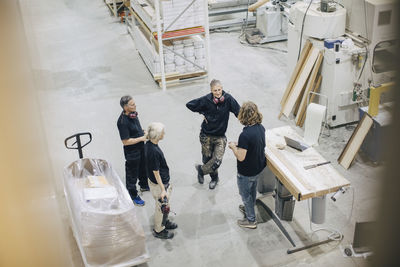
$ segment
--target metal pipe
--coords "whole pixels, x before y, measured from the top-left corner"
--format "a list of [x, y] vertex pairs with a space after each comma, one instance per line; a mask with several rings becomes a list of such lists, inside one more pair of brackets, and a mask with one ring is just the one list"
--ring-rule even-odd
[[287, 254], [291, 254], [297, 252], [310, 248], [317, 246], [334, 241], [334, 239], [326, 239], [326, 240], [310, 244], [311, 245], [308, 245], [301, 247], [290, 249], [287, 250]]
[[164, 56], [163, 49], [162, 36], [163, 34], [161, 29], [160, 12], [160, 0], [156, 0], [155, 3], [155, 11], [156, 15], [157, 29], [159, 50], [160, 64], [161, 76], [162, 90], [165, 91], [166, 91], [166, 80], [165, 75]]

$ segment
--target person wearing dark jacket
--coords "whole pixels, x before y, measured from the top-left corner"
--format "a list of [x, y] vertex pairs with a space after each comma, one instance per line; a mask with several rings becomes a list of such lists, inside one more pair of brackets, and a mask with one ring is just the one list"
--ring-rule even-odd
[[240, 108], [240, 107], [236, 100], [229, 94], [223, 91], [221, 81], [213, 79], [210, 84], [211, 89], [211, 93], [199, 98], [189, 101], [186, 105], [187, 108], [194, 112], [198, 112], [204, 116], [204, 119], [201, 125], [200, 140], [202, 151], [202, 159], [203, 165], [197, 164], [195, 166], [197, 173], [198, 182], [203, 185], [204, 181], [204, 175], [210, 174], [211, 180], [209, 187], [210, 189], [214, 189], [219, 181], [218, 173], [218, 169], [221, 165], [227, 141], [225, 134], [228, 124], [230, 112], [232, 112], [237, 118]]
[[117, 121], [117, 125], [122, 143], [123, 143], [124, 153], [126, 161], [125, 163], [126, 177], [126, 187], [135, 205], [143, 206], [145, 203], [138, 194], [136, 187], [137, 182], [139, 179], [140, 191], [149, 191], [146, 172], [144, 148], [144, 141], [146, 141], [145, 133], [140, 124], [135, 102], [131, 96], [123, 96], [120, 100], [120, 104], [123, 110]]

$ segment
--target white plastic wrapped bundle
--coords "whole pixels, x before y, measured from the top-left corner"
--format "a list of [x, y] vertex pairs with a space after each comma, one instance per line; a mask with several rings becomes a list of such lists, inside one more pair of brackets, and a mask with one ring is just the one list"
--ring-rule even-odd
[[183, 42], [184, 46], [189, 46], [193, 45], [194, 41], [194, 39], [190, 38], [186, 38], [182, 40], [184, 41]]
[[189, 61], [185, 61], [186, 70], [187, 72], [191, 72], [195, 71], [196, 68], [191, 62], [193, 62], [195, 61], [195, 57], [194, 56], [192, 57], [187, 57], [187, 59], [191, 61], [190, 63]]
[[204, 47], [204, 40], [201, 36], [197, 35], [196, 36], [192, 36], [192, 39], [194, 43], [194, 47], [196, 48], [200, 48]]
[[170, 64], [174, 63], [175, 55], [174, 53], [170, 52], [166, 52], [164, 55], [165, 64]]
[[202, 59], [197, 59], [196, 58], [195, 63], [203, 68], [205, 67], [206, 61], [203, 57]]
[[203, 59], [205, 56], [205, 51], [204, 47], [200, 47], [202, 48], [195, 48], [194, 50], [194, 54], [197, 60], [198, 59]]
[[173, 50], [176, 51], [180, 51], [184, 49], [184, 44], [182, 43], [178, 44], [174, 44], [173, 46]]
[[175, 55], [175, 65], [177, 66], [181, 66], [185, 64], [185, 60], [181, 57], [177, 55]]
[[[205, 25], [205, 13], [204, 8], [205, 6], [203, 1], [197, 0], [183, 14], [167, 31], [196, 27]], [[161, 12], [164, 23], [164, 27], [168, 27], [176, 18], [193, 0], [166, 0], [164, 1], [160, 1], [161, 5]]]
[[185, 61], [185, 65], [188, 67], [193, 67], [194, 66], [191, 62], [196, 62], [195, 61], [195, 57], [193, 56], [192, 57], [188, 57], [186, 58], [191, 61], [190, 63], [189, 61]]
[[[175, 20], [188, 6], [193, 0], [159, 0], [160, 8], [160, 18], [163, 22], [162, 30], [171, 31], [196, 27], [203, 26], [205, 25], [206, 13], [206, 6], [204, 0], [196, 0], [182, 15], [179, 19]], [[157, 31], [157, 24], [155, 12], [155, 0], [131, 0], [130, 5], [146, 24], [151, 31], [153, 32]]]
[[194, 55], [194, 47], [195, 46], [191, 45], [186, 46], [185, 44], [184, 50], [184, 54], [186, 58], [191, 57], [195, 56]]
[[181, 73], [181, 74], [186, 72], [186, 67], [187, 66], [183, 65], [178, 66], [177, 64], [176, 68], [176, 72]]
[[[64, 188], [68, 205], [72, 219], [72, 226], [76, 240], [80, 249], [86, 266], [131, 266], [146, 262], [149, 258], [146, 251], [144, 231], [136, 216], [135, 209], [131, 199], [127, 191], [116, 173], [106, 161], [98, 159], [82, 159], [74, 162], [64, 169]], [[107, 182], [106, 186], [94, 187], [89, 184], [88, 176], [104, 176]], [[97, 194], [102, 190], [90, 190], [106, 188], [109, 193], [103, 198], [101, 194]]]
[[181, 39], [175, 39], [177, 40], [173, 40], [172, 42], [174, 46], [177, 45], [183, 44], [183, 40]]
[[175, 69], [176, 67], [174, 63], [170, 64], [166, 64], [165, 67], [165, 72], [167, 73], [171, 72], [175, 72]]

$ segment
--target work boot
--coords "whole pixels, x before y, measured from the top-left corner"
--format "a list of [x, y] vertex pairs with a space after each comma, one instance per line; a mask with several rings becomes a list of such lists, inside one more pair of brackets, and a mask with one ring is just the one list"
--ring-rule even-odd
[[178, 226], [176, 223], [172, 222], [169, 220], [167, 220], [165, 225], [165, 229], [170, 230], [176, 229]]
[[237, 222], [239, 226], [244, 228], [255, 229], [257, 228], [257, 224], [256, 221], [252, 222], [250, 221], [246, 218], [242, 219], [237, 221]]
[[209, 189], [211, 189], [211, 190], [215, 188], [219, 180], [217, 179], [213, 180], [212, 179], [210, 183], [209, 184]]
[[211, 182], [209, 184], [209, 189], [214, 189], [216, 186], [219, 180], [218, 173], [216, 172], [217, 173], [212, 173], [210, 174], [211, 180]]
[[153, 229], [153, 233], [154, 237], [162, 239], [172, 239], [174, 237], [174, 233], [169, 232], [165, 229], [158, 233]]
[[200, 164], [196, 164], [195, 166], [197, 173], [198, 182], [201, 184], [205, 183], [204, 182], [204, 175]]

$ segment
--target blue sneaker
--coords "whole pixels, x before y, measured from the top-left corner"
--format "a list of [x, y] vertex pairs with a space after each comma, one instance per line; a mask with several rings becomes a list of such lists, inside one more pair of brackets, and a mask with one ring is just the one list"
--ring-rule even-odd
[[140, 198], [140, 196], [136, 196], [133, 200], [134, 204], [138, 206], [143, 206], [145, 205], [145, 201]]

